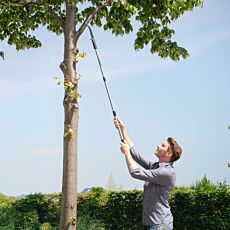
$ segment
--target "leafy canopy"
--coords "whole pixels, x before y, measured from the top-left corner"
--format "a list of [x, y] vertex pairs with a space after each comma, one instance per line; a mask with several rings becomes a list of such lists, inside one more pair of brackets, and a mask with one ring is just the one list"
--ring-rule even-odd
[[[134, 48], [138, 50], [149, 44], [151, 53], [156, 53], [163, 58], [170, 57], [173, 61], [178, 61], [182, 55], [183, 59], [189, 56], [187, 50], [179, 46], [171, 39], [175, 32], [173, 29], [169, 28], [169, 24], [175, 20], [186, 11], [191, 11], [196, 7], [200, 7], [203, 0], [118, 0], [116, 1], [108, 1], [108, 3], [103, 5], [90, 23], [106, 30], [111, 30], [112, 34], [119, 35], [127, 34], [133, 31], [133, 26], [136, 20], [139, 27], [136, 33], [136, 37], [134, 43]], [[103, 3], [98, 0], [24, 0], [1, 0], [0, 5], [0, 40], [8, 39], [8, 44], [15, 45], [17, 50], [41, 47], [41, 42], [34, 36], [33, 31], [40, 26], [45, 26], [47, 30], [53, 32], [58, 35], [62, 34], [64, 30], [67, 16], [66, 6], [72, 7], [76, 7], [76, 13], [75, 17], [76, 23], [76, 32], [81, 26], [87, 17], [94, 12], [97, 7]]]

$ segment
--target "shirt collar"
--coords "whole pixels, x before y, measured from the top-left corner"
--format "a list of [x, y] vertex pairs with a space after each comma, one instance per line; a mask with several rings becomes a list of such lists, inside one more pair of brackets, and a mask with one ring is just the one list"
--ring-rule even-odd
[[169, 166], [173, 167], [173, 162], [161, 162], [163, 163], [159, 163], [159, 167], [162, 167]]

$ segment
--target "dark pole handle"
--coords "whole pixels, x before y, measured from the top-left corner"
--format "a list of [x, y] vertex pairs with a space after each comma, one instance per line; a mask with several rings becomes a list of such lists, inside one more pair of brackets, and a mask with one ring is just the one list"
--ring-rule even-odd
[[[120, 128], [118, 128], [117, 127], [118, 131], [121, 141], [122, 142], [124, 143], [124, 139], [122, 134]], [[115, 119], [117, 120], [118, 118], [116, 113], [117, 112], [113, 110], [113, 114]]]

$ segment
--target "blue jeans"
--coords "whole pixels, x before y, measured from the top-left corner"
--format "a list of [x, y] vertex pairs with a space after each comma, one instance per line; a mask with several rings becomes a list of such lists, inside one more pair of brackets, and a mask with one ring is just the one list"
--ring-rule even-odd
[[147, 230], [171, 230], [169, 228], [163, 225], [156, 225], [154, 226], [149, 226], [148, 225]]

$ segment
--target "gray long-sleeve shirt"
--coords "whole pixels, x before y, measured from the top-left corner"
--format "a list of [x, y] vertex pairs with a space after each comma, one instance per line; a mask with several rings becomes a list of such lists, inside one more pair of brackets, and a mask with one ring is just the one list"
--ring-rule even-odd
[[130, 173], [133, 178], [139, 179], [145, 181], [144, 187], [143, 210], [143, 218], [142, 220], [144, 225], [152, 225], [150, 226], [159, 225], [164, 225], [170, 229], [173, 229], [173, 218], [168, 201], [169, 195], [172, 189], [175, 184], [176, 177], [175, 173], [175, 169], [172, 167], [172, 163], [161, 163], [159, 164], [152, 161], [147, 160], [141, 156], [137, 150], [131, 146], [130, 151], [132, 157], [137, 163], [143, 167], [142, 169], [136, 165], [130, 169]]

